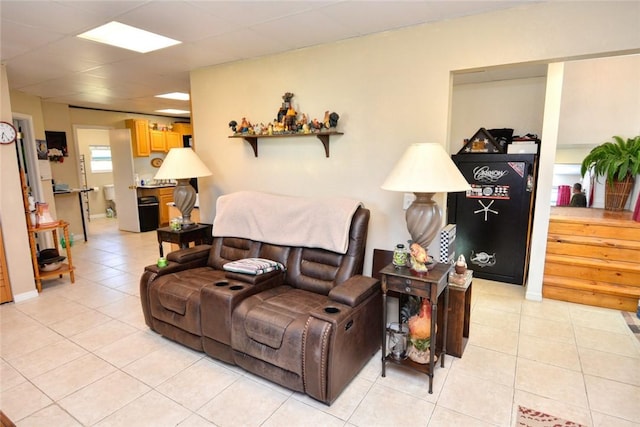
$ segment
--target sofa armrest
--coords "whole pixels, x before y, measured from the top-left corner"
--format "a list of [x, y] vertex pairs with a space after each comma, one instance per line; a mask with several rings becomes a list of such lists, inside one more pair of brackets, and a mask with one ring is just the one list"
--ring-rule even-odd
[[194, 247], [179, 250], [172, 252], [167, 255], [167, 265], [164, 267], [159, 267], [154, 264], [146, 266], [145, 271], [151, 272], [158, 276], [174, 273], [188, 269], [206, 266], [211, 248], [211, 245], [199, 245]]
[[380, 291], [380, 281], [374, 278], [360, 275], [356, 275], [332, 289], [329, 293], [329, 298], [334, 301], [353, 307], [355, 307], [375, 292]]
[[172, 252], [167, 255], [167, 260], [179, 263], [188, 263], [193, 261], [200, 260], [204, 259], [205, 264], [208, 257], [211, 249], [211, 245], [203, 244], [205, 245], [199, 245], [189, 248], [182, 249], [178, 250]]

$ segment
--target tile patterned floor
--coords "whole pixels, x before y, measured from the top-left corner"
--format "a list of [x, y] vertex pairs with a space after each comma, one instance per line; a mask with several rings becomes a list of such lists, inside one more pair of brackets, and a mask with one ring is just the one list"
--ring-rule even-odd
[[521, 287], [474, 279], [471, 336], [462, 359], [448, 357], [445, 368], [436, 371], [433, 394], [428, 394], [425, 377], [396, 366], [389, 366], [386, 378], [380, 377], [379, 354], [373, 358], [331, 407], [327, 406], [167, 340], [149, 330], [144, 323], [139, 302], [138, 280], [144, 266], [157, 260], [156, 233], [118, 233], [115, 220], [91, 220], [89, 242], [78, 242], [73, 249], [77, 281], [71, 285], [66, 278], [46, 282], [39, 298], [0, 306], [0, 406], [18, 426], [402, 426], [514, 426], [518, 404], [593, 427], [640, 426], [640, 342], [631, 334], [620, 312], [548, 300], [538, 302], [526, 301]]

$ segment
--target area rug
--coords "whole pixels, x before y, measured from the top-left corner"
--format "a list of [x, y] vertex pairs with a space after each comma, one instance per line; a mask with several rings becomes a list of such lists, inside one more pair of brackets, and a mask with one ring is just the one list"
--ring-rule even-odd
[[580, 424], [538, 411], [521, 406], [518, 406], [518, 421], [516, 425], [522, 427], [586, 427]]
[[635, 314], [630, 312], [622, 311], [622, 314], [628, 326], [637, 339], [640, 341], [640, 321]]

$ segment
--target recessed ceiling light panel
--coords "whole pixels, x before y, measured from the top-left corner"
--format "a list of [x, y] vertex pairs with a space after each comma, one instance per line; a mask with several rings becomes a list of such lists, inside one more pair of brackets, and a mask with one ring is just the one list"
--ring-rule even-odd
[[169, 109], [164, 109], [160, 110], [156, 110], [156, 112], [170, 114], [189, 114], [190, 112], [189, 110]]
[[156, 97], [169, 99], [187, 101], [191, 98], [190, 97], [188, 93], [176, 92], [171, 92], [173, 93], [169, 93], [158, 95], [156, 95]]
[[176, 40], [153, 33], [114, 21], [106, 24], [88, 31], [77, 36], [78, 37], [142, 53], [149, 52], [182, 43]]

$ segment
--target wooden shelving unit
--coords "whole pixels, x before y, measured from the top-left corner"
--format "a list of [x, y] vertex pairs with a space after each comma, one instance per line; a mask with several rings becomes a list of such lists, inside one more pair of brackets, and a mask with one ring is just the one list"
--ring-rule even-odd
[[[34, 274], [36, 285], [38, 292], [42, 292], [42, 279], [57, 276], [62, 277], [63, 274], [69, 274], [71, 283], [75, 282], [74, 268], [72, 258], [68, 227], [69, 223], [63, 220], [59, 220], [49, 224], [44, 224], [36, 226], [32, 223], [29, 210], [28, 195], [28, 189], [25, 176], [23, 171], [21, 171], [21, 181], [25, 214]], [[58, 239], [58, 230], [62, 229], [63, 235], [65, 240], [66, 258], [67, 263], [62, 263], [59, 269], [51, 271], [42, 271], [39, 266], [36, 239], [38, 233], [52, 232], [54, 245], [57, 245]]]
[[233, 135], [228, 138], [242, 138], [252, 147], [255, 157], [258, 157], [258, 139], [277, 138], [304, 137], [308, 137], [315, 136], [321, 141], [324, 147], [326, 158], [330, 157], [330, 137], [333, 135], [343, 135], [342, 132], [331, 131], [331, 132], [302, 133], [291, 133], [267, 135]]
[[[75, 282], [74, 270], [70, 245], [68, 226], [68, 222], [61, 220], [51, 224], [41, 225], [37, 227], [28, 226], [29, 238], [33, 266], [34, 268], [34, 275], [38, 292], [42, 292], [42, 279], [57, 276], [62, 277], [63, 274], [69, 274], [71, 284]], [[35, 237], [37, 233], [50, 232], [53, 234], [53, 240], [57, 245], [58, 239], [58, 229], [62, 229], [65, 243], [67, 262], [62, 264], [59, 269], [51, 271], [44, 271], [40, 269], [37, 255]]]

